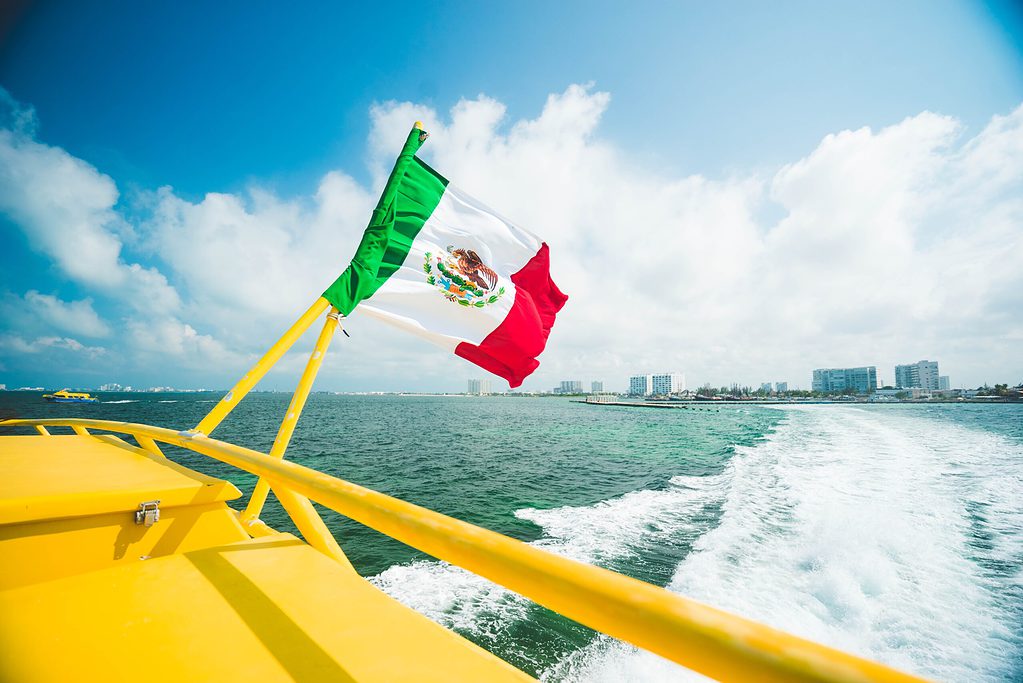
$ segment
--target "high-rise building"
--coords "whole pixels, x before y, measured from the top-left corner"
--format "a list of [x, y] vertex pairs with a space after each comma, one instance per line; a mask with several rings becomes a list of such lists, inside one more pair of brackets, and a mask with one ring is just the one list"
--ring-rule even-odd
[[639, 375], [630, 377], [629, 390], [629, 394], [635, 396], [645, 396], [649, 395], [653, 392], [652, 383], [652, 375]]
[[773, 383], [768, 382], [762, 383], [760, 387], [760, 391], [767, 393], [771, 393], [773, 389], [772, 384]]
[[939, 376], [939, 390], [947, 391], [951, 389], [950, 382], [950, 377], [946, 375], [947, 376]]
[[775, 385], [776, 392], [779, 393], [787, 392], [789, 390], [787, 382], [776, 382]]
[[582, 393], [583, 389], [582, 381], [578, 380], [560, 381], [560, 393], [565, 394]]
[[895, 388], [919, 388], [929, 390], [940, 390], [940, 383], [938, 365], [936, 361], [921, 360], [915, 363], [895, 366]]
[[866, 366], [853, 368], [837, 368], [815, 369], [812, 376], [812, 391], [827, 392], [839, 392], [851, 389], [859, 393], [866, 393], [874, 391], [877, 387], [877, 375], [875, 366]]
[[685, 378], [683, 373], [664, 373], [651, 376], [651, 393], [658, 395], [665, 395], [679, 393], [685, 390]]
[[491, 383], [490, 379], [469, 379], [467, 386], [467, 393], [471, 395], [487, 395], [491, 394]]
[[603, 381], [591, 381], [591, 393], [598, 393], [603, 392]]

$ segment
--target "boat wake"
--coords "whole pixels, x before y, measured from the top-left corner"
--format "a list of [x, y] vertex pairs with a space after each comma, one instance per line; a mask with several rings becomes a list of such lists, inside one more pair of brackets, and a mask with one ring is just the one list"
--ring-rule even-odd
[[[619, 562], [637, 559], [646, 550], [697, 538], [712, 524], [713, 516], [706, 514], [706, 507], [721, 499], [724, 481], [721, 476], [679, 476], [673, 478], [666, 489], [636, 491], [614, 499], [583, 507], [565, 507], [543, 510], [527, 508], [516, 511], [515, 516], [534, 522], [545, 534], [530, 544], [579, 561], [614, 567]], [[471, 635], [481, 642], [495, 644], [500, 642], [509, 623], [527, 619], [535, 608], [532, 602], [481, 577], [446, 563], [434, 561], [420, 561], [409, 564], [393, 566], [371, 579], [374, 584], [400, 601], [447, 627]], [[531, 653], [524, 652], [520, 654], [529, 661]], [[541, 671], [548, 663], [536, 662]]]
[[[1006, 437], [908, 411], [809, 406], [789, 408], [777, 430], [755, 446], [737, 448], [723, 474], [710, 477], [676, 477], [666, 490], [635, 492], [590, 506], [518, 511], [517, 516], [538, 523], [545, 535], [533, 544], [575, 559], [614, 567], [620, 562], [641, 563], [645, 554], [688, 535], [696, 540], [668, 581], [668, 589], [800, 635], [925, 676], [948, 681], [1015, 680], [1023, 671], [1023, 509], [1023, 446]], [[484, 644], [502, 642], [511, 625], [536, 617], [533, 604], [472, 574], [436, 561], [392, 567], [372, 580], [383, 590], [442, 624], [469, 634]], [[546, 681], [679, 681], [703, 679], [663, 659], [603, 636], [543, 663], [539, 653], [523, 653]], [[718, 515], [701, 514], [710, 506], [721, 510]]]
[[[669, 589], [812, 639], [942, 681], [1014, 680], [1020, 672], [1023, 545], [1023, 469], [1023, 448], [1004, 437], [898, 411], [882, 412], [830, 407], [794, 410], [769, 439], [756, 447], [738, 449], [728, 468], [729, 483], [720, 524], [704, 536], [678, 568]], [[662, 659], [603, 637], [549, 669], [544, 679], [578, 681], [650, 681], [703, 680]]]
[[109, 404], [123, 404], [139, 402], [138, 400], [132, 400], [123, 400], [105, 401], [102, 403]]

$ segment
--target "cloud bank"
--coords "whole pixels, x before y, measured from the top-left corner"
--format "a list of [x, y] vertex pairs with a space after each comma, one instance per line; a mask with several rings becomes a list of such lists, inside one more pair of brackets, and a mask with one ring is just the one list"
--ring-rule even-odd
[[[34, 251], [49, 260], [75, 301], [44, 273], [31, 282], [4, 281], [2, 370], [24, 374], [48, 352], [67, 369], [118, 378], [134, 374], [153, 383], [227, 385], [331, 282], [353, 253], [386, 172], [412, 121], [421, 119], [432, 135], [422, 155], [451, 180], [551, 244], [554, 278], [571, 299], [559, 318], [539, 370], [523, 388], [547, 388], [562, 379], [603, 379], [610, 388], [624, 388], [629, 373], [668, 370], [686, 371], [690, 384], [781, 381], [806, 387], [813, 367], [874, 364], [890, 383], [893, 364], [935, 358], [957, 386], [1023, 379], [1023, 109], [993, 118], [982, 131], [968, 132], [953, 118], [925, 111], [881, 129], [839, 130], [782, 168], [721, 178], [677, 177], [648, 166], [599, 134], [601, 117], [612, 102], [610, 94], [575, 85], [549, 97], [536, 118], [509, 122], [503, 103], [481, 95], [441, 113], [415, 103], [389, 102], [373, 106], [367, 152], [372, 188], [362, 185], [342, 169], [332, 171], [306, 196], [284, 197], [257, 185], [240, 194], [212, 193], [193, 203], [165, 187], [141, 193], [126, 210], [115, 181], [88, 163], [38, 139], [31, 110], [9, 100], [0, 139], [0, 208]], [[483, 374], [476, 367], [356, 314], [348, 325], [354, 337], [336, 342], [320, 384], [335, 389], [463, 389], [465, 378]]]

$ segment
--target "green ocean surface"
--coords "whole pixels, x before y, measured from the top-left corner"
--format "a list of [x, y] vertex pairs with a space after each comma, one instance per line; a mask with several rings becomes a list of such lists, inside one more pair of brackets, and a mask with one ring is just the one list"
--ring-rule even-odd
[[[557, 398], [402, 396], [347, 396], [312, 394], [286, 458], [339, 477], [586, 562], [598, 564], [828, 643], [926, 675], [949, 680], [1020, 680], [1023, 614], [1020, 580], [1023, 552], [1023, 405], [707, 406], [684, 410], [644, 410], [585, 405]], [[536, 676], [549, 680], [691, 680], [679, 667], [610, 640], [496, 586], [321, 508], [325, 520], [358, 570], [386, 592]], [[0, 417], [87, 416], [185, 429], [193, 427], [220, 397], [215, 394], [100, 394], [103, 403], [53, 405], [28, 392], [0, 392]], [[291, 396], [287, 394], [252, 393], [216, 431], [214, 437], [267, 452]], [[171, 448], [173, 458], [194, 469], [231, 480], [248, 496], [256, 480], [252, 476], [193, 453]], [[279, 530], [297, 532], [271, 496], [262, 519]], [[933, 623], [943, 613], [963, 620], [951, 631]], [[973, 601], [976, 613], [963, 616], [955, 602]]]

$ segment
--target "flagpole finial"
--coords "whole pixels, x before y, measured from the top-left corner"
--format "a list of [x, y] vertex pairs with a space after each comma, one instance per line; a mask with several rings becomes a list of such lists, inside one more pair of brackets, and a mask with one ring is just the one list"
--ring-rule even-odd
[[416, 121], [413, 130], [419, 131], [419, 142], [422, 143], [429, 137], [429, 133], [423, 130], [422, 121]]

